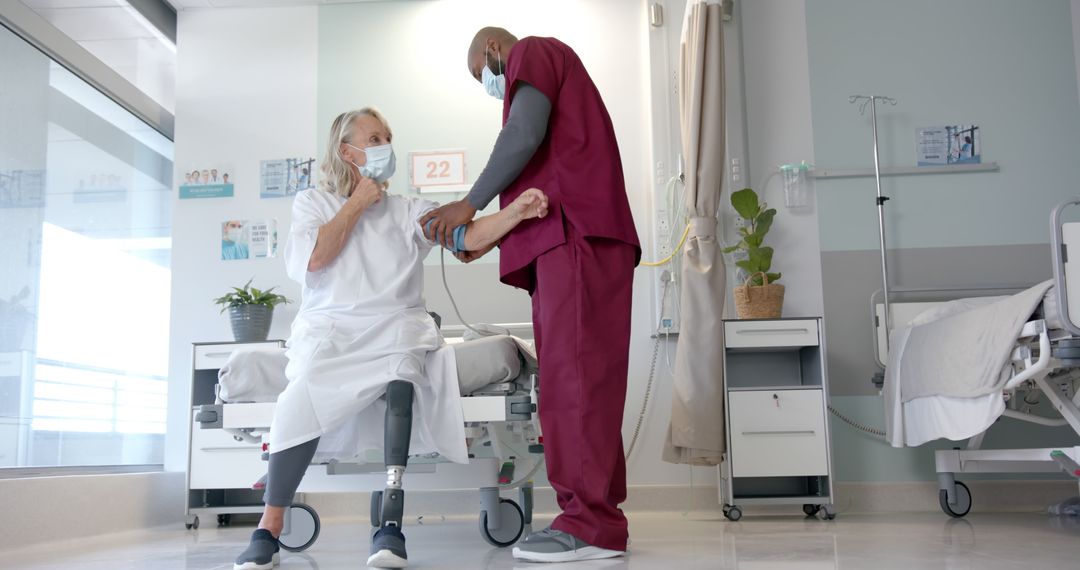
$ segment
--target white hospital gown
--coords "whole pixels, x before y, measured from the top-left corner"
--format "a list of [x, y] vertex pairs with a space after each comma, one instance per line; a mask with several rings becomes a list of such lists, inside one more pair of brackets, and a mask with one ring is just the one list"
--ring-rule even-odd
[[388, 195], [362, 213], [341, 253], [328, 267], [314, 273], [306, 270], [321, 226], [333, 218], [346, 200], [317, 188], [296, 194], [290, 231], [284, 254], [288, 275], [302, 285], [302, 302], [288, 342], [287, 388], [278, 399], [270, 435], [270, 451], [280, 451], [321, 436], [316, 460], [346, 460], [383, 447], [385, 403], [381, 398], [392, 380], [407, 380], [415, 386], [411, 454], [439, 453], [454, 462], [467, 462], [463, 421], [453, 350], [435, 350], [445, 344], [439, 330], [426, 310], [423, 295], [423, 260], [434, 245], [424, 237], [417, 220], [438, 205], [430, 201]]

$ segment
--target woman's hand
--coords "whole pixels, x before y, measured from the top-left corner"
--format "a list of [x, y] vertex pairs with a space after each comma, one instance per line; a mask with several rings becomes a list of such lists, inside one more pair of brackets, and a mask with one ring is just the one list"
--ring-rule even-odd
[[493, 243], [480, 250], [472, 251], [464, 251], [454, 254], [457, 259], [462, 262], [467, 264], [487, 254], [499, 244]]
[[549, 199], [540, 189], [534, 188], [529, 188], [516, 198], [508, 207], [519, 220], [525, 220], [535, 218], [542, 218], [547, 215], [549, 206]]
[[347, 201], [362, 210], [365, 210], [381, 200], [383, 191], [383, 185], [373, 179], [366, 177], [360, 177], [353, 187], [349, 197]]

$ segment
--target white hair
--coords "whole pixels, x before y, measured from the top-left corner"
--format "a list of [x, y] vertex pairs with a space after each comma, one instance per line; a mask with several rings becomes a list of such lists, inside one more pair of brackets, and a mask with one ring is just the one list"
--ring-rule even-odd
[[386, 118], [375, 107], [365, 107], [360, 109], [346, 112], [339, 115], [335, 118], [331, 126], [324, 159], [320, 166], [323, 175], [320, 186], [323, 190], [347, 198], [360, 176], [355, 166], [349, 162], [341, 155], [340, 146], [344, 143], [352, 143], [354, 121], [358, 118], [365, 115], [373, 117], [379, 121], [388, 133], [392, 133]]

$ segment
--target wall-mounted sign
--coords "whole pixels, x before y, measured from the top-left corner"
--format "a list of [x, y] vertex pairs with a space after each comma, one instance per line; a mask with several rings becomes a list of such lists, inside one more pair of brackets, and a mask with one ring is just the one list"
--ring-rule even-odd
[[410, 153], [410, 186], [423, 193], [442, 192], [456, 192], [468, 189], [466, 181], [465, 151], [427, 151]]

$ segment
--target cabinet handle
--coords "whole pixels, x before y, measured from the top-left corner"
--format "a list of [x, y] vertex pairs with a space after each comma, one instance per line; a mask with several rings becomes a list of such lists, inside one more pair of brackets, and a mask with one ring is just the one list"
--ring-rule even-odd
[[232, 353], [228, 352], [215, 352], [213, 353], [206, 353], [204, 356], [208, 358], [226, 358]]
[[251, 446], [219, 446], [201, 447], [199, 451], [208, 452], [235, 451], [260, 451], [261, 446], [257, 445]]
[[813, 430], [804, 430], [802, 431], [743, 431], [742, 436], [813, 436], [817, 432]]
[[736, 334], [756, 335], [779, 334], [808, 334], [810, 331], [806, 328], [791, 328], [787, 329], [737, 329]]

